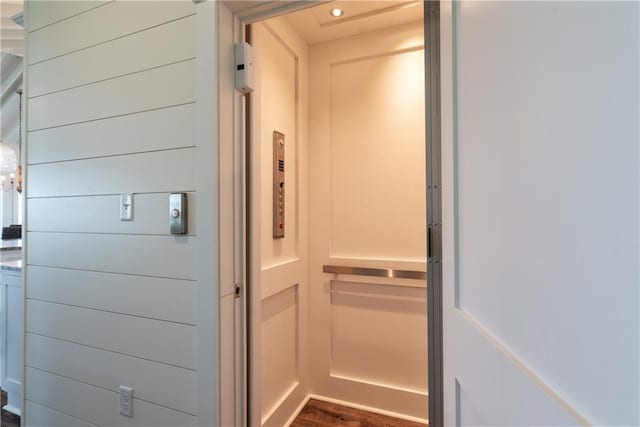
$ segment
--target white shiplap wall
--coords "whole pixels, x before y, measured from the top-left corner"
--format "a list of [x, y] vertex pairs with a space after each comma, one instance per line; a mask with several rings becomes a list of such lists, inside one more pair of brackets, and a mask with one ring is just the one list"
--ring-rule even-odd
[[[184, 426], [196, 424], [196, 308], [195, 145], [193, 136], [195, 92], [195, 8], [192, 0], [145, 2], [114, 1], [110, 2], [27, 2], [27, 168], [26, 181], [27, 213], [25, 367], [25, 425], [87, 426], [91, 425]], [[176, 237], [168, 233], [168, 192], [189, 192], [189, 235]], [[117, 391], [120, 384], [134, 388], [133, 419], [119, 415]], [[134, 193], [134, 222], [119, 222], [119, 193]]]

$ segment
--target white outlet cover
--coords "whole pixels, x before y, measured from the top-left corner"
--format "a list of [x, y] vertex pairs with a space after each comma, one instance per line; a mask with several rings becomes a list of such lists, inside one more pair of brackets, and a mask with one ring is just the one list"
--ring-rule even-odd
[[119, 388], [119, 402], [120, 414], [128, 417], [132, 417], [133, 392], [132, 388], [125, 386], [120, 385]]

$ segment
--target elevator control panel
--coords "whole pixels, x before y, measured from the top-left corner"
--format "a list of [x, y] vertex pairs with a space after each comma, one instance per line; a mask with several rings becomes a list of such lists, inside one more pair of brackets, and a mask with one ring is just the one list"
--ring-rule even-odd
[[273, 135], [273, 239], [284, 238], [285, 234], [285, 134], [274, 130]]
[[169, 212], [170, 234], [187, 234], [187, 193], [171, 193], [169, 203]]

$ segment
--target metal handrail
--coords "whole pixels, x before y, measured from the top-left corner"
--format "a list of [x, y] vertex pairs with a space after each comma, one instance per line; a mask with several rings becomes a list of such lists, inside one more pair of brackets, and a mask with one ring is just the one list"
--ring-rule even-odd
[[426, 280], [426, 272], [414, 270], [406, 270], [386, 268], [379, 268], [357, 267], [347, 266], [325, 265], [323, 267], [323, 273], [368, 276], [377, 277], [392, 278], [409, 279]]

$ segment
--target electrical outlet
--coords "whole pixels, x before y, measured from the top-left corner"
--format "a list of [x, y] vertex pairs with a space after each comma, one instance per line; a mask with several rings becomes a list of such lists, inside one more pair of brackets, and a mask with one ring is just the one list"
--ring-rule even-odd
[[128, 417], [132, 417], [133, 392], [132, 388], [120, 385], [119, 390], [120, 414]]
[[120, 194], [120, 221], [132, 221], [133, 217], [133, 194]]

